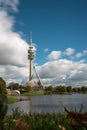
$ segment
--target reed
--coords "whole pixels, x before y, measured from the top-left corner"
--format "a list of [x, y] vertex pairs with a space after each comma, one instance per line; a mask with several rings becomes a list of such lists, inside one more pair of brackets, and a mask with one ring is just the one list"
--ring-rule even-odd
[[[22, 112], [17, 108], [18, 109], [14, 110], [12, 115], [8, 116], [6, 116], [4, 122], [5, 126], [5, 130], [16, 130], [20, 128], [20, 130], [74, 130], [74, 128], [72, 126], [71, 121], [69, 117], [67, 117], [65, 113], [42, 113], [44, 112], [40, 113], [28, 113], [28, 114], [23, 112], [22, 110]], [[81, 129], [80, 128], [78, 129], [78, 127], [75, 128], [75, 130], [82, 130], [86, 130], [86, 127], [84, 126], [82, 126]]]

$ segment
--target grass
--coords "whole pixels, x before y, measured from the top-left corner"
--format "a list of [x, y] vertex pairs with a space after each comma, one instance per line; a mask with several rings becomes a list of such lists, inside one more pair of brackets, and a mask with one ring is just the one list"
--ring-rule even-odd
[[67, 120], [65, 114], [61, 115], [63, 114], [59, 114], [51, 113], [52, 114], [46, 113], [42, 113], [38, 114], [40, 113], [36, 114], [35, 113], [31, 114], [24, 114], [21, 112], [22, 113], [15, 111], [14, 111], [12, 116], [6, 116], [4, 121], [5, 123], [6, 125], [7, 123], [6, 130], [12, 130], [12, 129], [14, 126], [14, 122], [12, 121], [21, 119], [21, 123], [22, 122], [29, 124], [29, 130], [60, 130], [60, 128], [58, 127], [60, 124], [67, 128], [67, 130], [73, 130], [70, 125], [70, 121], [68, 118]]
[[14, 97], [8, 97], [8, 104], [14, 103], [19, 101], [20, 100]]
[[35, 91], [31, 90], [33, 91], [25, 92], [22, 94], [23, 96], [36, 95], [43, 95], [44, 94], [43, 90], [33, 90]]
[[87, 130], [87, 127], [83, 126], [80, 123], [79, 126], [73, 127], [72, 126], [71, 121], [69, 117], [67, 117], [65, 113], [36, 113], [38, 114], [34, 113], [31, 113], [27, 114], [22, 111], [21, 113], [18, 108], [15, 110], [14, 110], [12, 115], [8, 116], [5, 117], [4, 121], [5, 127], [4, 125], [5, 129], [6, 130], [13, 130], [14, 126], [15, 126], [14, 121], [15, 119], [17, 123], [18, 121], [21, 128], [21, 130], [23, 130], [25, 129], [22, 129], [21, 124], [23, 127], [23, 123], [25, 127], [25, 124], [28, 124], [29, 125], [29, 129], [26, 130], [62, 130], [59, 127], [59, 125], [63, 126], [66, 130]]
[[[25, 92], [22, 94], [23, 96], [36, 95], [43, 95], [45, 93], [41, 90], [34, 90], [36, 91], [31, 90], [33, 91]], [[19, 101], [19, 99], [14, 97], [8, 97], [8, 104], [14, 103]]]

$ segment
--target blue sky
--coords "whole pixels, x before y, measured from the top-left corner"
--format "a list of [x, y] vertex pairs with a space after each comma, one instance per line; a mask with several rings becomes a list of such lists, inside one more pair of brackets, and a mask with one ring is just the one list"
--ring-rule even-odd
[[[57, 85], [62, 84], [67, 85], [78, 86], [87, 85], [87, 29], [87, 1], [85, 0], [25, 0], [27, 1], [21, 0], [1, 0], [0, 3], [0, 29], [1, 27], [0, 36], [1, 34], [0, 41], [0, 76], [6, 79], [7, 82], [13, 81], [20, 82], [26, 82], [28, 79], [28, 68], [29, 66], [27, 58], [27, 49], [28, 51], [30, 37], [29, 36], [31, 31], [32, 33], [33, 42], [36, 48], [36, 53], [35, 57], [34, 64], [36, 64], [38, 72], [40, 75], [41, 79], [43, 82], [43, 84], [48, 84]], [[5, 50], [6, 54], [4, 52]]]
[[46, 48], [50, 49], [48, 50], [50, 51], [55, 50], [59, 50], [63, 51], [68, 48], [72, 48], [76, 50], [76, 52], [83, 51], [81, 50], [87, 49], [87, 44], [86, 46], [87, 40], [87, 1], [85, 0], [60, 0], [62, 1], [57, 0], [53, 0], [49, 1], [50, 0], [36, 0], [38, 1], [32, 0], [27, 0], [26, 2], [22, 0], [21, 0], [19, 6], [19, 11], [16, 15], [15, 13], [16, 23], [14, 29], [17, 31], [21, 31], [23, 34], [23, 39], [24, 37], [29, 44], [29, 34], [32, 30], [33, 40], [33, 42], [36, 43], [37, 47], [37, 62], [40, 64], [42, 64], [47, 61], [45, 61], [45, 55], [43, 51]]

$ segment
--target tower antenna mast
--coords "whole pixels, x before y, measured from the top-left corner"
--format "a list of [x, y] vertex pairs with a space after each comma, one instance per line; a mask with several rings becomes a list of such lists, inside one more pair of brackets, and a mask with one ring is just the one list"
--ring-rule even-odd
[[30, 45], [32, 45], [32, 32], [30, 32]]

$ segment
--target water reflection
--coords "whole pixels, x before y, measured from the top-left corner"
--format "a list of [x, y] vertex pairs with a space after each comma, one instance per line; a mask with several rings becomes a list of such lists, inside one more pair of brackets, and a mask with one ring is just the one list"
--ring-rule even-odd
[[29, 97], [23, 96], [20, 98], [24, 99], [28, 99], [29, 100], [21, 101], [16, 103], [10, 104], [8, 106], [8, 110], [7, 114], [12, 114], [12, 109], [14, 109], [18, 107], [21, 111], [22, 110], [27, 113], [32, 112], [33, 114], [33, 112], [37, 113], [44, 112], [62, 112], [64, 111], [64, 107], [66, 107], [71, 110], [79, 110], [82, 103], [84, 106], [84, 110], [87, 111], [87, 105], [86, 101], [87, 97], [87, 94], [73, 94], [71, 95], [50, 95], [34, 96], [27, 96]]

